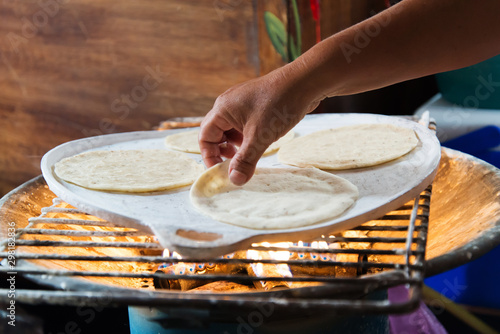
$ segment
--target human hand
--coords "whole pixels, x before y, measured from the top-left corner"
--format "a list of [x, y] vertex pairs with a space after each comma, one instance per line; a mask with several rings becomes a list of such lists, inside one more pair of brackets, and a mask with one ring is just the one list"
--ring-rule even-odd
[[200, 149], [205, 164], [209, 167], [221, 162], [223, 157], [232, 158], [229, 168], [230, 181], [236, 185], [243, 185], [251, 178], [255, 170], [256, 164], [268, 146], [292, 129], [305, 115], [315, 109], [320, 102], [307, 80], [307, 75], [301, 75], [301, 71], [293, 68], [290, 64], [264, 76], [242, 83], [231, 88], [218, 97], [212, 109], [205, 117], [202, 123], [199, 138]]

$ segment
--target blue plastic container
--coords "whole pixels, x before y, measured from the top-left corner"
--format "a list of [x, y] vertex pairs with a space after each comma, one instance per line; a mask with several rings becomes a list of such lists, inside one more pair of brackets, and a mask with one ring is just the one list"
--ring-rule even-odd
[[[455, 302], [473, 306], [500, 309], [500, 245], [494, 249], [481, 257], [464, 265], [426, 279], [424, 280], [426, 284]], [[500, 151], [490, 150], [500, 144], [500, 128], [493, 126], [488, 126], [441, 144], [443, 146], [459, 150], [466, 153], [473, 155], [499, 168], [500, 168]]]
[[500, 55], [479, 63], [462, 69], [440, 73], [435, 75], [439, 89], [442, 94], [443, 98], [452, 103], [469, 108], [494, 109], [500, 109]]
[[498, 284], [500, 279], [500, 245], [481, 257], [466, 264], [440, 274], [425, 279], [425, 284], [457, 303], [473, 306], [496, 309], [500, 310], [500, 284]]

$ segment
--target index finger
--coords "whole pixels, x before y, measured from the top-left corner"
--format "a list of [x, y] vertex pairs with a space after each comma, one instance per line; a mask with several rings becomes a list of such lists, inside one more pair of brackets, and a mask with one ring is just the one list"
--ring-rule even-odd
[[223, 143], [225, 140], [224, 132], [232, 128], [230, 124], [222, 118], [217, 116], [211, 116], [209, 112], [202, 122], [198, 140], [203, 161], [208, 168], [223, 161], [221, 155], [219, 144]]

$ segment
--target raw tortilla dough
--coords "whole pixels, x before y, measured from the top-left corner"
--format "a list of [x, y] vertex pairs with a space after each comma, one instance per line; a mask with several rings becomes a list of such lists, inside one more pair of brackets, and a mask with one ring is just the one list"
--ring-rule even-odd
[[418, 139], [412, 129], [386, 124], [360, 124], [315, 132], [305, 136], [297, 138], [283, 146], [278, 153], [278, 160], [283, 163], [300, 167], [315, 167], [330, 170], [338, 170], [378, 165], [399, 158], [412, 150], [418, 145]]
[[182, 153], [163, 150], [146, 149], [142, 150], [91, 151], [63, 159], [55, 164], [54, 173], [63, 180], [88, 188], [97, 190], [131, 192], [143, 192], [164, 190], [188, 185], [194, 182], [199, 174], [203, 172], [204, 167]]
[[[199, 146], [198, 141], [199, 130], [193, 130], [170, 135], [165, 138], [165, 145], [169, 148], [189, 153], [194, 153], [201, 154]], [[273, 153], [277, 151], [281, 146], [287, 142], [291, 141], [295, 135], [293, 131], [289, 131], [289, 132], [279, 139], [270, 145], [264, 153], [264, 155], [268, 155]]]
[[174, 134], [170, 135], [165, 138], [165, 143], [166, 147], [176, 150], [189, 153], [194, 153], [201, 154], [200, 149], [198, 143], [198, 138], [199, 130], [193, 130], [191, 131], [187, 131]]
[[257, 168], [254, 176], [248, 183], [241, 187], [233, 185], [228, 178], [228, 168], [230, 159], [207, 170], [196, 180], [191, 189], [190, 196], [192, 204], [201, 212], [219, 221], [251, 229], [286, 229], [312, 225], [338, 216], [345, 212], [357, 200], [358, 191], [356, 186], [344, 179], [314, 168], [303, 169], [289, 168]]

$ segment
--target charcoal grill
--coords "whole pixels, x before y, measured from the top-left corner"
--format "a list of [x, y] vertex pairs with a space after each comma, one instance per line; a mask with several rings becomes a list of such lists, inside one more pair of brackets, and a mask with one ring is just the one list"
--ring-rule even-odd
[[[181, 259], [173, 254], [166, 257], [153, 236], [91, 216], [67, 205], [52, 194], [41, 176], [31, 180], [5, 196], [0, 203], [2, 242], [2, 274], [24, 276], [40, 285], [36, 290], [16, 290], [16, 302], [37, 305], [106, 306], [110, 307], [124, 305], [159, 307], [165, 310], [179, 307], [205, 310], [207, 309], [249, 311], [265, 305], [273, 305], [273, 317], [291, 317], [295, 314], [308, 315], [319, 311], [337, 314], [402, 313], [414, 309], [419, 303], [423, 277], [447, 270], [477, 258], [500, 244], [499, 204], [500, 172], [492, 166], [459, 152], [444, 149], [440, 169], [433, 184], [434, 192], [431, 206], [431, 186], [413, 201], [382, 217], [340, 234], [318, 236], [316, 244], [252, 245], [250, 250], [294, 253], [293, 260], [236, 258], [230, 254], [222, 257]], [[195, 271], [172, 275], [156, 272], [163, 263], [174, 264], [184, 263], [188, 269], [200, 264], [220, 266], [261, 264], [293, 266], [310, 269], [308, 274], [288, 276], [253, 276], [223, 272], [199, 274]], [[215, 281], [233, 282], [251, 287], [254, 282], [286, 282], [289, 288], [268, 291], [253, 289], [239, 292], [187, 291], [154, 289], [154, 280]], [[369, 300], [364, 296], [401, 284], [409, 286], [409, 299], [403, 303], [393, 303], [384, 295], [376, 300]], [[16, 227], [16, 265], [12, 269], [8, 265], [8, 225], [11, 221]], [[320, 268], [329, 268], [337, 274], [333, 277], [313, 274]], [[1, 295], [4, 302], [8, 291], [2, 288]], [[470, 210], [471, 203], [475, 204], [474, 211]]]
[[[183, 259], [175, 256], [164, 257], [161, 249], [152, 236], [132, 229], [125, 229], [81, 212], [56, 198], [53, 205], [43, 208], [40, 216], [28, 219], [28, 225], [17, 229], [16, 242], [17, 247], [15, 272], [19, 275], [26, 275], [39, 283], [64, 289], [68, 291], [18, 291], [16, 298], [19, 302], [79, 305], [85, 305], [106, 301], [111, 305], [173, 305], [208, 306], [215, 300], [227, 307], [255, 307], [254, 303], [271, 301], [286, 308], [322, 308], [369, 312], [403, 312], [412, 309], [418, 301], [423, 273], [430, 195], [430, 187], [417, 200], [377, 220], [350, 231], [358, 237], [324, 236], [318, 239], [318, 243], [331, 246], [337, 244], [350, 248], [322, 248], [309, 245], [284, 247], [255, 245], [250, 249], [258, 251], [288, 252], [298, 254], [303, 259], [287, 260], [265, 259], [260, 260], [231, 258], [230, 254], [220, 258]], [[157, 267], [163, 263], [208, 264], [216, 265], [277, 264], [314, 268], [333, 267], [332, 272], [347, 271], [362, 274], [360, 279], [352, 277], [345, 278], [309, 275], [286, 277], [260, 277], [236, 274], [194, 274], [168, 275], [156, 272]], [[151, 293], [152, 279], [224, 281], [247, 283], [255, 281], [302, 283], [307, 282], [324, 284], [280, 291], [281, 298], [261, 292], [226, 294], [189, 294], [162, 290]], [[405, 304], [392, 304], [385, 301], [364, 301], [341, 299], [312, 299], [321, 296], [348, 292], [365, 294], [378, 288], [408, 283], [412, 290], [412, 298]], [[115, 287], [109, 290], [113, 298], [99, 290], [98, 285], [84, 284], [82, 280], [68, 279], [76, 276], [101, 284], [107, 284]], [[95, 250], [96, 255], [68, 255], [68, 248], [90, 248]], [[358, 259], [356, 262], [331, 260], [332, 255]], [[88, 268], [110, 267], [110, 263], [118, 264], [114, 270], [97, 270]], [[134, 261], [133, 271], [118, 270], [130, 265]], [[113, 256], [109, 253], [137, 254], [133, 256]], [[9, 274], [13, 270], [3, 267], [2, 272]], [[59, 229], [64, 226], [76, 226], [76, 229]], [[9, 255], [4, 251], [0, 256], [5, 258]], [[367, 248], [368, 244], [383, 246]], [[118, 241], [104, 241], [112, 237]], [[79, 290], [84, 285], [88, 285], [87, 289]]]

